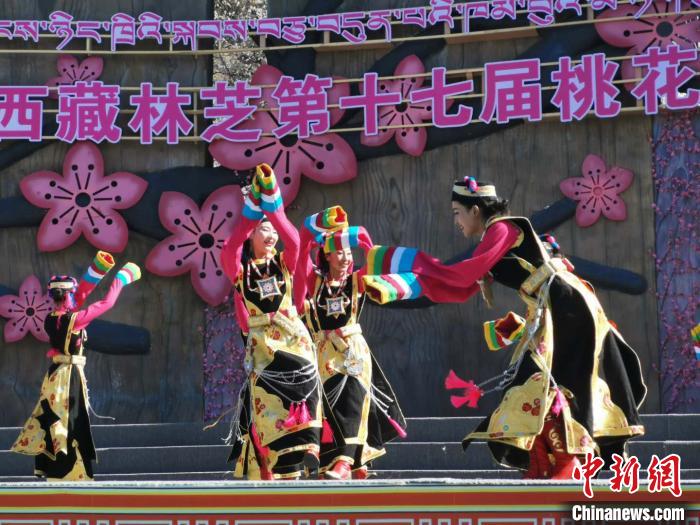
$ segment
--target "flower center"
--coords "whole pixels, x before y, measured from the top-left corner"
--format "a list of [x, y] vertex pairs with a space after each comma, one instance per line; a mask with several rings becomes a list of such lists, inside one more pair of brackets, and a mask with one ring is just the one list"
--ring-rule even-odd
[[84, 192], [80, 192], [76, 197], [75, 201], [76, 205], [82, 208], [84, 208], [90, 205], [91, 201], [91, 197], [88, 193]]
[[291, 134], [287, 135], [286, 135], [280, 139], [280, 143], [285, 147], [290, 148], [294, 146], [297, 143], [298, 139], [297, 135]]
[[592, 190], [593, 195], [597, 197], [601, 197], [604, 193], [604, 189], [600, 186], [594, 186]]
[[28, 307], [25, 311], [26, 315], [29, 317], [33, 316], [35, 313], [35, 312], [34, 308], [30, 307]]
[[663, 21], [656, 26], [656, 30], [657, 34], [661, 37], [667, 37], [673, 33], [674, 25], [667, 21]]
[[202, 248], [207, 249], [211, 248], [214, 244], [214, 238], [211, 234], [207, 233], [203, 234], [199, 237], [199, 244]]
[[401, 102], [401, 103], [395, 106], [395, 107], [397, 111], [402, 113], [406, 111], [408, 108], [408, 103], [406, 102]]

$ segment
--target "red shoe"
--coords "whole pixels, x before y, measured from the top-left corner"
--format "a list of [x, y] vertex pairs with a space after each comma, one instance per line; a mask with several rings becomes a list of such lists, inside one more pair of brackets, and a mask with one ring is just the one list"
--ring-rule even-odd
[[348, 480], [352, 479], [352, 475], [351, 466], [347, 461], [342, 460], [338, 460], [334, 465], [332, 469], [328, 470], [325, 474], [326, 478], [337, 480]]
[[359, 480], [364, 480], [369, 478], [370, 474], [367, 467], [365, 466], [364, 466], [360, 468], [353, 471], [352, 472], [352, 479]]
[[552, 468], [548, 452], [548, 449], [545, 438], [541, 434], [536, 437], [529, 455], [530, 462], [528, 470], [524, 474], [523, 479], [547, 479], [551, 476]]

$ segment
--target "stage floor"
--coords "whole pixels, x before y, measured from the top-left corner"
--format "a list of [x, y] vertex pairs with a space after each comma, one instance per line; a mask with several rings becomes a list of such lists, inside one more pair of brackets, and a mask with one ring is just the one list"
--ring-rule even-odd
[[594, 499], [584, 497], [581, 483], [501, 480], [412, 479], [406, 480], [259, 482], [238, 481], [210, 482], [170, 482], [14, 483], [0, 483], [0, 525], [391, 525], [493, 525], [500, 524], [563, 525], [579, 522], [572, 519], [572, 506], [583, 504], [599, 507], [622, 506], [672, 507], [685, 509], [684, 523], [700, 525], [700, 480], [682, 482], [683, 495], [677, 499], [667, 491], [651, 493], [643, 483], [635, 494], [612, 492], [606, 479], [593, 481]]

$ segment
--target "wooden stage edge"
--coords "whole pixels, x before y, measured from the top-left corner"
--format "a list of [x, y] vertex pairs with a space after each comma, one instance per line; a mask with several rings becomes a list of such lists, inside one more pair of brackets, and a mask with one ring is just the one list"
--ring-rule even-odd
[[614, 507], [683, 508], [686, 512], [682, 523], [700, 525], [700, 479], [682, 483], [683, 494], [677, 498], [667, 491], [650, 493], [644, 483], [635, 494], [611, 492], [607, 480], [593, 481], [593, 499], [585, 498], [580, 484], [505, 480], [416, 479], [399, 481], [377, 480], [346, 482], [313, 481], [268, 483], [239, 481], [175, 482], [9, 483], [0, 483], [0, 525], [378, 525], [489, 525], [504, 524], [561, 525], [572, 524], [572, 506], [581, 504], [598, 507]]

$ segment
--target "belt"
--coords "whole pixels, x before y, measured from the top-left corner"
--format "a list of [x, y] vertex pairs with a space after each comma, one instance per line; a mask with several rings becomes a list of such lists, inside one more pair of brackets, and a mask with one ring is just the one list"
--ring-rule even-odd
[[569, 271], [565, 263], [560, 258], [551, 258], [540, 266], [522, 283], [521, 288], [528, 295], [534, 295], [545, 282], [548, 281], [551, 276], [557, 273]]
[[350, 324], [352, 325], [347, 325], [334, 330], [321, 330], [315, 333], [314, 338], [317, 343], [326, 340], [330, 341], [338, 351], [345, 351], [350, 346], [346, 343], [345, 339], [351, 335], [362, 334], [362, 330], [360, 324]]
[[249, 329], [263, 327], [274, 324], [290, 333], [299, 337], [308, 336], [308, 333], [304, 327], [300, 325], [298, 316], [294, 312], [290, 315], [278, 311], [275, 312], [259, 315], [249, 317], [248, 322]]
[[68, 364], [80, 366], [84, 366], [86, 363], [86, 356], [80, 355], [56, 355], [52, 357], [52, 362], [55, 364]]

